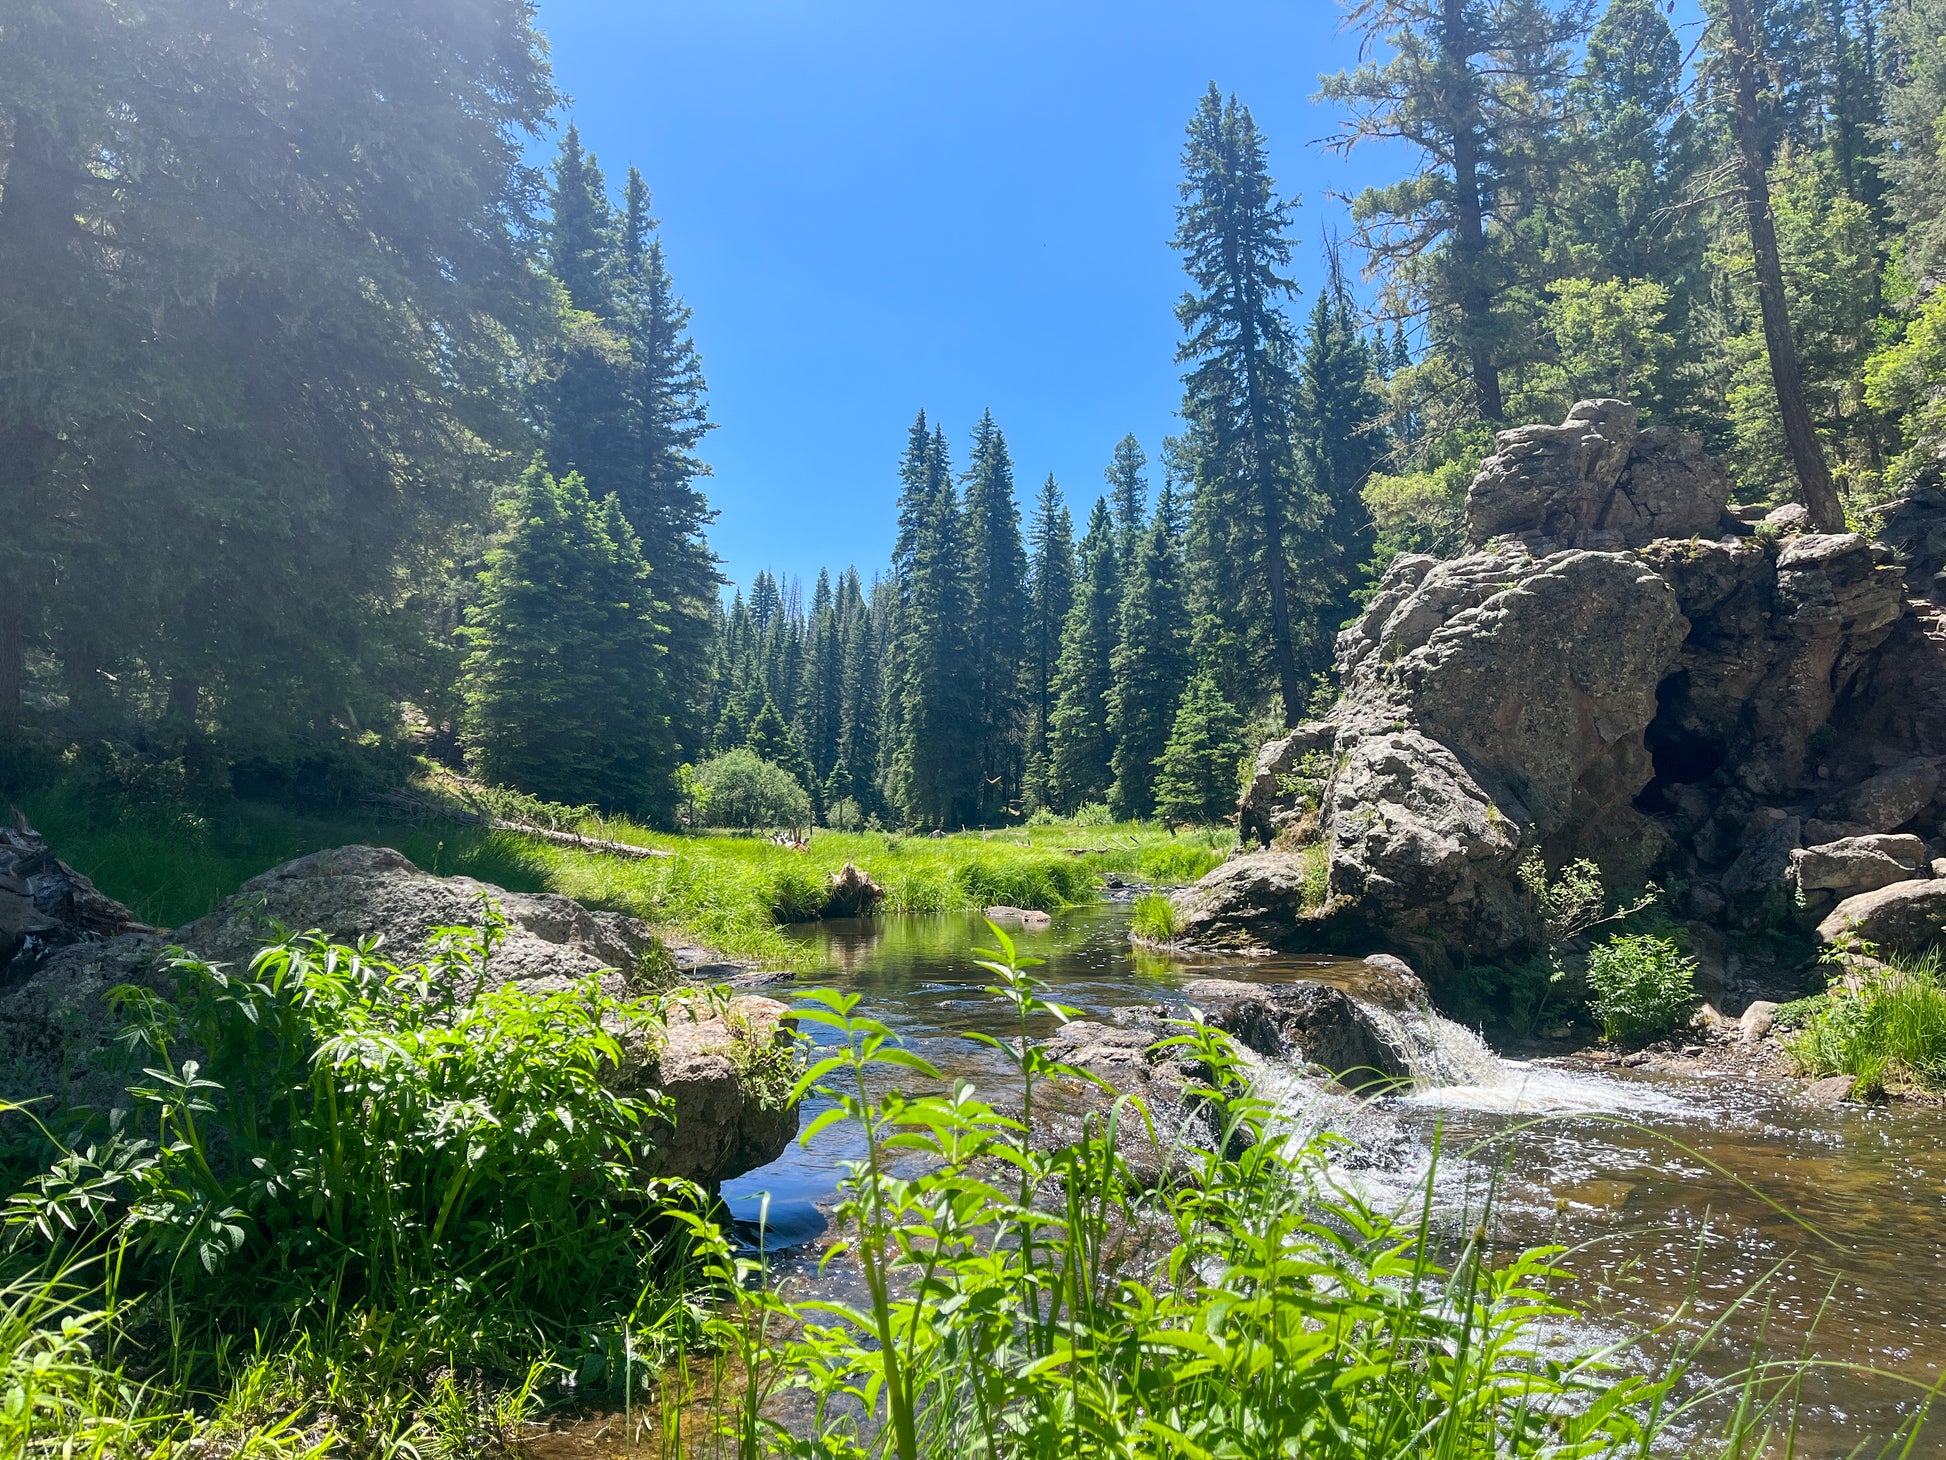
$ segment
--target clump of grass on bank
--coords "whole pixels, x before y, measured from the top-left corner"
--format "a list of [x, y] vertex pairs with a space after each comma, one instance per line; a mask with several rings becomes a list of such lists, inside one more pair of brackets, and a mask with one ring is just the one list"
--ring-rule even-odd
[[1165, 894], [1152, 892], [1141, 896], [1133, 903], [1131, 929], [1133, 937], [1153, 943], [1169, 943], [1181, 933], [1181, 917], [1172, 900]]
[[1892, 1085], [1906, 1084], [1927, 1088], [1946, 1086], [1946, 986], [1942, 985], [1940, 955], [1936, 949], [1920, 957], [1888, 959], [1883, 971], [1864, 974], [1853, 989], [1839, 984], [1823, 995], [1785, 1007], [1797, 1031], [1785, 1044], [1802, 1071], [1814, 1075], [1849, 1074], [1860, 1093], [1878, 1093]]
[[431, 776], [420, 784], [427, 801], [669, 852], [669, 857], [626, 859], [437, 817], [363, 807], [323, 814], [226, 797], [139, 802], [66, 780], [19, 799], [57, 853], [150, 922], [173, 928], [202, 915], [249, 878], [291, 858], [353, 841], [394, 847], [431, 872], [466, 875], [515, 891], [555, 891], [597, 907], [625, 912], [733, 955], [798, 967], [810, 956], [779, 927], [820, 916], [828, 877], [853, 861], [885, 890], [887, 912], [944, 913], [1001, 904], [1052, 911], [1097, 897], [1100, 876], [1112, 872], [1164, 884], [1191, 882], [1216, 865], [1235, 835], [1224, 827], [1169, 834], [1152, 825], [1063, 822], [939, 837], [880, 832], [816, 832], [804, 848], [780, 845], [760, 836], [655, 833], [627, 821], [471, 789], [462, 803], [449, 776]]

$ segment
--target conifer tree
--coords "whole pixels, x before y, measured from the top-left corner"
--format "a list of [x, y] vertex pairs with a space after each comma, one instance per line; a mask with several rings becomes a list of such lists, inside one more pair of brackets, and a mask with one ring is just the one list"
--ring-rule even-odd
[[897, 606], [897, 683], [887, 687], [888, 706], [896, 702], [888, 780], [891, 798], [907, 821], [937, 826], [965, 825], [977, 810], [977, 784], [971, 589], [966, 571], [970, 553], [942, 431], [930, 432], [922, 412], [913, 427], [901, 467], [900, 554], [894, 565]]
[[1118, 638], [1111, 659], [1112, 682], [1108, 698], [1108, 729], [1112, 738], [1110, 806], [1119, 818], [1146, 819], [1155, 811], [1155, 777], [1191, 667], [1189, 626], [1176, 512], [1166, 484], [1153, 517], [1139, 544], [1123, 585]]
[[814, 813], [820, 811], [818, 800], [820, 789], [801, 738], [785, 721], [774, 700], [766, 696], [745, 740], [746, 747], [760, 758], [788, 772], [810, 796]]
[[1192, 676], [1182, 698], [1159, 767], [1156, 782], [1156, 814], [1166, 825], [1217, 824], [1237, 810], [1241, 761], [1244, 751], [1239, 714], [1223, 697], [1212, 673], [1201, 669]]
[[794, 721], [800, 728], [819, 785], [825, 783], [838, 759], [843, 712], [843, 628], [827, 571], [821, 569], [814, 594], [812, 614], [806, 630], [809, 641], [798, 711]]
[[1052, 474], [1041, 488], [1028, 534], [1031, 556], [1025, 677], [1028, 720], [1022, 808], [1030, 813], [1050, 805], [1049, 721], [1053, 707], [1054, 682], [1063, 631], [1074, 597], [1074, 549], [1071, 517]]
[[507, 539], [490, 554], [478, 602], [469, 618], [464, 739], [470, 763], [482, 778], [567, 804], [595, 804], [656, 818], [667, 816], [673, 794], [674, 749], [663, 710], [662, 635], [648, 573], [630, 527], [611, 500], [593, 501], [578, 475], [556, 480], [537, 458], [520, 480], [509, 505]]
[[1026, 651], [1028, 612], [1027, 559], [1014, 492], [1013, 469], [1005, 440], [988, 411], [976, 427], [971, 458], [965, 478], [965, 534], [970, 595], [970, 638], [977, 787], [973, 818], [983, 825], [1003, 822], [1017, 805], [1021, 786], [1025, 726], [1021, 670]]
[[[1201, 564], [1198, 611], [1235, 625], [1266, 621], [1269, 665], [1286, 721], [1294, 723], [1306, 703], [1296, 658], [1286, 556], [1295, 494], [1293, 424], [1295, 349], [1278, 301], [1292, 286], [1281, 272], [1292, 256], [1286, 229], [1292, 206], [1276, 199], [1266, 165], [1264, 138], [1234, 96], [1227, 103], [1212, 84], [1190, 125], [1175, 242], [1194, 286], [1176, 309], [1185, 334], [1177, 359], [1190, 363], [1182, 412], [1194, 440], [1195, 491], [1203, 530], [1195, 539]], [[1242, 595], [1228, 592], [1230, 578], [1241, 579]]]
[[1106, 472], [1111, 510], [1117, 530], [1117, 552], [1119, 561], [1125, 565], [1133, 560], [1136, 545], [1146, 525], [1148, 486], [1145, 474], [1147, 459], [1136, 437], [1131, 432], [1118, 443]]
[[1112, 756], [1114, 744], [1108, 728], [1108, 696], [1113, 683], [1112, 658], [1118, 638], [1121, 582], [1116, 550], [1116, 532], [1106, 498], [1097, 498], [1078, 549], [1074, 598], [1064, 629], [1056, 670], [1049, 726], [1049, 793], [1052, 807], [1069, 815], [1082, 805], [1105, 800], [1113, 779]]
[[606, 317], [613, 313], [613, 299], [609, 276], [616, 244], [614, 217], [603, 176], [594, 156], [584, 150], [577, 126], [571, 122], [564, 135], [554, 166], [546, 238], [546, 261], [550, 273], [561, 285], [571, 309]]

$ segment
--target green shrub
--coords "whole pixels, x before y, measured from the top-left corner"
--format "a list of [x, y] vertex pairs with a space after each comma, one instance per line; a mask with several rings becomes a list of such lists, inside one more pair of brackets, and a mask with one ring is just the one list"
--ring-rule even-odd
[[736, 829], [802, 828], [811, 825], [812, 809], [807, 791], [792, 775], [746, 748], [738, 748], [696, 766], [692, 778], [693, 793], [705, 825]]
[[1104, 802], [1096, 802], [1083, 805], [1076, 810], [1071, 820], [1075, 827], [1103, 827], [1115, 824], [1115, 818], [1109, 806]]
[[1173, 902], [1166, 894], [1151, 892], [1138, 897], [1133, 905], [1131, 927], [1134, 936], [1151, 942], [1166, 943], [1175, 939], [1181, 931], [1181, 918]]
[[1593, 993], [1592, 1007], [1609, 1039], [1637, 1043], [1660, 1038], [1685, 1024], [1699, 1003], [1694, 984], [1696, 960], [1684, 956], [1674, 940], [1656, 935], [1638, 934], [1616, 937], [1589, 953], [1588, 977]]
[[772, 914], [778, 922], [786, 924], [807, 921], [819, 917], [827, 900], [826, 880], [813, 869], [800, 864], [788, 864], [772, 871], [770, 903]]

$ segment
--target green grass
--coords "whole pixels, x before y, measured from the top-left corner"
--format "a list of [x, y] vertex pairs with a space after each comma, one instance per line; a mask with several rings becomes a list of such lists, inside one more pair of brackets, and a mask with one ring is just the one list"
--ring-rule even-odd
[[1940, 955], [1936, 950], [1916, 959], [1889, 959], [1886, 973], [1866, 977], [1856, 991], [1837, 985], [1824, 995], [1786, 1007], [1800, 1025], [1785, 1046], [1802, 1070], [1813, 1075], [1849, 1074], [1860, 1091], [1874, 1094], [1892, 1085], [1907, 1084], [1930, 1089], [1946, 1086], [1946, 985], [1942, 984]]
[[587, 835], [667, 850], [672, 856], [637, 861], [439, 820], [411, 821], [376, 815], [313, 816], [276, 805], [235, 800], [197, 809], [127, 804], [67, 783], [21, 798], [22, 807], [60, 855], [150, 922], [173, 928], [204, 914], [250, 877], [301, 854], [354, 842], [393, 846], [431, 872], [468, 875], [513, 891], [556, 891], [597, 908], [622, 911], [730, 954], [795, 966], [811, 956], [779, 931], [780, 925], [818, 916], [826, 879], [849, 861], [858, 864], [886, 890], [885, 912], [946, 912], [1002, 904], [1050, 911], [1096, 898], [1101, 874], [1115, 872], [1165, 884], [1191, 882], [1219, 863], [1234, 834], [1224, 827], [1169, 834], [1151, 824], [1051, 825], [939, 837], [820, 831], [800, 850], [761, 838], [714, 833], [677, 835], [653, 832], [625, 821], [582, 816], [573, 827]]
[[1141, 896], [1133, 903], [1131, 929], [1135, 937], [1156, 943], [1169, 943], [1181, 932], [1181, 919], [1171, 899], [1166, 894], [1153, 892]]

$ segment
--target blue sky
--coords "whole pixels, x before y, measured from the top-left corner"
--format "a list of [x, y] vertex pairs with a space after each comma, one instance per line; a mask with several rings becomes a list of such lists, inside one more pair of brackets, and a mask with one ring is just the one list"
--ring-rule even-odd
[[811, 581], [820, 565], [857, 565], [868, 579], [890, 554], [899, 450], [917, 409], [945, 423], [959, 462], [978, 413], [991, 407], [1012, 448], [1023, 502], [1052, 471], [1080, 520], [1098, 491], [1113, 444], [1133, 430], [1154, 460], [1180, 397], [1173, 306], [1184, 280], [1170, 246], [1183, 127], [1209, 81], [1241, 96], [1267, 134], [1280, 191], [1300, 195], [1298, 277], [1307, 294], [1321, 273], [1320, 238], [1344, 213], [1327, 195], [1391, 175], [1404, 161], [1374, 152], [1343, 162], [1310, 144], [1333, 129], [1334, 109], [1309, 103], [1320, 73], [1353, 63], [1355, 46], [1326, 0], [1093, 0], [793, 3], [785, 0], [539, 0], [539, 15], [572, 116], [616, 188], [631, 161], [649, 180], [675, 279], [692, 306], [717, 426], [705, 445], [719, 520], [711, 535], [728, 576], [743, 585], [764, 566]]

